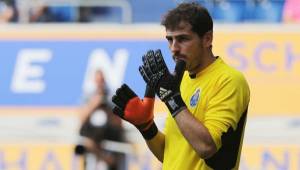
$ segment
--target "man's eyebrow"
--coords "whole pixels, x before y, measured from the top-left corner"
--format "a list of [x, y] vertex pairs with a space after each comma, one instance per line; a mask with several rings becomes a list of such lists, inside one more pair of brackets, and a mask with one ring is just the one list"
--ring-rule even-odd
[[190, 36], [187, 34], [180, 34], [176, 35], [173, 36], [171, 35], [166, 35], [166, 39], [174, 38], [185, 37]]

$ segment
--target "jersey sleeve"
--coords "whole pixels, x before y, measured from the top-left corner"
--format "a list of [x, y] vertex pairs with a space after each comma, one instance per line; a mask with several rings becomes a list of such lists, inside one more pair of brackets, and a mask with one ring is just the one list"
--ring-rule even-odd
[[218, 149], [223, 145], [221, 140], [222, 134], [227, 132], [227, 131], [231, 126], [235, 130], [240, 119], [242, 115], [247, 108], [249, 103], [250, 93], [248, 85], [242, 74], [236, 73], [233, 75], [223, 75], [218, 81], [213, 89], [214, 91], [210, 97], [209, 95], [209, 101], [207, 105], [206, 109], [204, 113], [205, 114], [204, 119], [204, 124], [208, 129]]

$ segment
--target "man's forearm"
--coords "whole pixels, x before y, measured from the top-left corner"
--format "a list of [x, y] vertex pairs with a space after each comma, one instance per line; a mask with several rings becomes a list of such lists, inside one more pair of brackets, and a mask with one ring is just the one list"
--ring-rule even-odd
[[180, 130], [183, 135], [186, 139], [192, 146], [201, 158], [208, 158], [214, 154], [217, 150], [214, 142], [207, 128], [198, 120], [190, 113], [188, 109], [185, 109], [179, 112], [175, 117], [175, 119]]
[[146, 140], [146, 142], [148, 146], [148, 147], [151, 151], [156, 157], [160, 162], [163, 162], [164, 152], [165, 141], [165, 137], [164, 134], [159, 131], [158, 131], [157, 135], [153, 138], [149, 140]]

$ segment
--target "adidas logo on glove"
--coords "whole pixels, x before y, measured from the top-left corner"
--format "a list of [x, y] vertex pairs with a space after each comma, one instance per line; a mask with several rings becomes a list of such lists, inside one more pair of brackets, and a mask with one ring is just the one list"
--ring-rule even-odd
[[166, 97], [172, 93], [172, 91], [170, 90], [165, 89], [162, 87], [160, 87], [159, 94], [161, 99], [165, 99], [165, 97]]

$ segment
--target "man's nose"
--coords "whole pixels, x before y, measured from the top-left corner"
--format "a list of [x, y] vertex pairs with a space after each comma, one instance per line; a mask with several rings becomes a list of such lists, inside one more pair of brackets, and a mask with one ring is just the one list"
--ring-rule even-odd
[[172, 53], [176, 53], [180, 50], [179, 45], [176, 41], [173, 41], [172, 45], [171, 43], [171, 51]]

